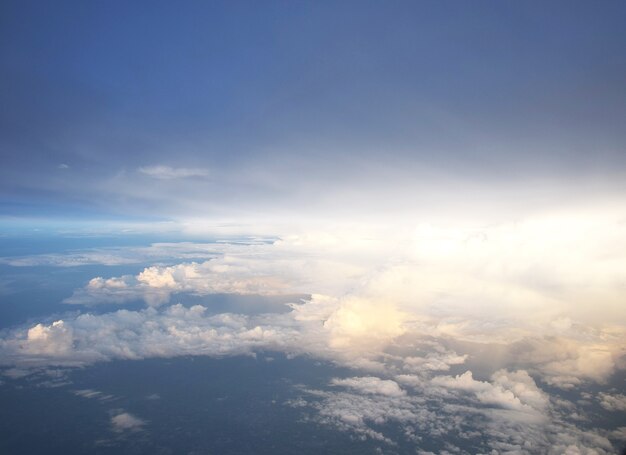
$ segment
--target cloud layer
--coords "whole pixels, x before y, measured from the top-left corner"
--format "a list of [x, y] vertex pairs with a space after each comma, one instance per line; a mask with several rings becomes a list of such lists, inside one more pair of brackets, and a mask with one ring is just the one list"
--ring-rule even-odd
[[[329, 379], [327, 390], [303, 388], [300, 399], [288, 404], [313, 412], [313, 419], [387, 444], [420, 443], [424, 435], [504, 452], [520, 453], [611, 452], [611, 440], [619, 440], [619, 429], [581, 428], [580, 422], [593, 420], [589, 399], [581, 395], [590, 384], [603, 388], [615, 372], [624, 369], [626, 325], [616, 311], [626, 264], [625, 245], [616, 232], [620, 224], [612, 220], [573, 223], [565, 234], [561, 229], [573, 220], [548, 218], [480, 229], [445, 228], [423, 225], [390, 239], [389, 235], [311, 234], [287, 236], [274, 242], [166, 245], [149, 247], [172, 252], [173, 265], [151, 265], [132, 275], [93, 278], [65, 301], [72, 304], [124, 303], [142, 299], [148, 304], [143, 310], [120, 310], [102, 314], [81, 313], [4, 331], [0, 339], [0, 362], [8, 375], [54, 366], [70, 367], [115, 359], [137, 359], [188, 355], [229, 356], [274, 351], [328, 360], [355, 371], [353, 376]], [[247, 315], [211, 312], [207, 306], [171, 304], [178, 294], [209, 295], [218, 293], [257, 295], [310, 295], [302, 301], [292, 301], [289, 312]], [[623, 412], [623, 394], [606, 390], [590, 395], [608, 412]], [[122, 430], [142, 427], [129, 417], [112, 424]], [[187, 254], [208, 255], [204, 261], [186, 262]], [[402, 436], [389, 431], [389, 425], [400, 427]], [[566, 397], [565, 393], [578, 394], [578, 401]], [[136, 250], [137, 256], [146, 258], [146, 250]], [[548, 394], [548, 385], [562, 392]], [[48, 264], [64, 265], [62, 259]], [[594, 302], [593, 309], [583, 303]]]

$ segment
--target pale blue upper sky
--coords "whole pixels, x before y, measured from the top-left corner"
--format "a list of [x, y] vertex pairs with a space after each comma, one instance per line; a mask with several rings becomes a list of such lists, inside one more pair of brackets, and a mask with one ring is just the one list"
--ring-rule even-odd
[[270, 213], [302, 209], [321, 212], [356, 207], [429, 203], [425, 193], [439, 194], [481, 185], [482, 193], [497, 193], [507, 185], [550, 187], [578, 188], [621, 195], [626, 165], [626, 6], [623, 1], [577, 2], [422, 1], [212, 2], [52, 2], [4, 1], [0, 7], [0, 154], [0, 209], [3, 216], [42, 217], [119, 217], [233, 216], [247, 212]]

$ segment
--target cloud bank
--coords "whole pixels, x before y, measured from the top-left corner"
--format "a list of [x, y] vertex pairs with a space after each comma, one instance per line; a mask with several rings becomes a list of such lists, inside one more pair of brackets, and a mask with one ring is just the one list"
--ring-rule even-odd
[[[79, 313], [0, 333], [0, 363], [6, 370], [28, 372], [52, 366], [69, 367], [110, 360], [201, 355], [220, 357], [274, 351], [326, 360], [351, 369], [355, 374], [330, 379], [327, 389], [302, 388], [300, 399], [289, 403], [311, 413], [311, 419], [390, 445], [426, 443], [425, 436], [475, 445], [476, 449], [516, 453], [610, 453], [620, 431], [579, 425], [594, 420], [590, 400], [581, 394], [591, 385], [602, 388], [625, 366], [626, 321], [617, 309], [626, 268], [626, 245], [620, 235], [621, 220], [567, 217], [535, 219], [484, 228], [417, 226], [394, 235], [363, 235], [349, 232], [297, 234], [272, 242], [167, 246], [177, 264], [145, 266], [133, 275], [94, 278], [65, 301], [75, 305], [120, 304], [120, 310], [102, 314]], [[292, 302], [288, 313], [240, 314], [211, 312], [207, 306], [172, 304], [178, 295], [210, 295], [218, 293], [254, 295], [309, 295], [305, 300]], [[624, 412], [623, 394], [604, 390], [590, 394], [606, 412]], [[132, 311], [122, 308], [126, 301], [145, 300], [146, 308]], [[187, 254], [207, 254], [206, 260], [187, 262]], [[118, 426], [141, 427], [125, 416]], [[389, 431], [389, 424], [401, 429], [401, 436]], [[135, 253], [145, 259], [145, 249]], [[48, 264], [64, 266], [61, 260]]]

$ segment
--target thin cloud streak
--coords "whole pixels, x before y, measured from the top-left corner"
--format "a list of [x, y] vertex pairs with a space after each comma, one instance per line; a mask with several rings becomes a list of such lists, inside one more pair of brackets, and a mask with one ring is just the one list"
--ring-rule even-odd
[[155, 165], [137, 168], [139, 173], [155, 178], [155, 179], [168, 180], [190, 178], [204, 178], [209, 176], [209, 171], [201, 168], [175, 168], [163, 165]]

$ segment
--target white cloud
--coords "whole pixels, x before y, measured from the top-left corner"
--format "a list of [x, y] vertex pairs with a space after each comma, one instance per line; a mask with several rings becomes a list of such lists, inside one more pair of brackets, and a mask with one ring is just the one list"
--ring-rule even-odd
[[[371, 372], [386, 368], [375, 358], [392, 345], [398, 348], [428, 339], [455, 342], [455, 352], [428, 349], [421, 353], [404, 350], [398, 366], [405, 373], [425, 374], [429, 372], [445, 371], [466, 361], [468, 355], [485, 356], [472, 348], [478, 342], [485, 352], [497, 346], [501, 354], [489, 359], [494, 369], [522, 367], [561, 387], [574, 387], [584, 381], [603, 382], [617, 368], [626, 328], [618, 324], [593, 327], [582, 323], [572, 315], [566, 316], [567, 305], [548, 293], [542, 297], [536, 290], [519, 293], [519, 280], [501, 279], [502, 264], [484, 264], [481, 257], [499, 261], [494, 253], [484, 251], [485, 236], [466, 235], [461, 231], [439, 231], [422, 227], [404, 249], [389, 259], [389, 251], [393, 249], [386, 238], [319, 235], [289, 236], [273, 243], [159, 244], [129, 253], [128, 258], [170, 255], [175, 258], [198, 254], [211, 255], [211, 260], [145, 267], [139, 274], [114, 277], [95, 277], [64, 301], [76, 304], [121, 303], [143, 299], [151, 306], [164, 305], [177, 293], [204, 295], [223, 293], [258, 295], [313, 294], [305, 304], [292, 304], [292, 312], [280, 322], [301, 332], [302, 349], [358, 365]], [[38, 352], [45, 352], [44, 347], [70, 352], [71, 327], [35, 326], [27, 346]], [[497, 237], [520, 236], [514, 228], [498, 228], [489, 234]], [[498, 283], [496, 294], [491, 294], [495, 282], [512, 282], [511, 288]], [[475, 303], [499, 300], [499, 308]], [[526, 311], [519, 296], [530, 299]], [[534, 312], [535, 303], [550, 309]], [[459, 306], [462, 299], [469, 301], [465, 307]], [[471, 268], [454, 266], [474, 263]], [[472, 283], [458, 277], [472, 277]], [[560, 314], [556, 320], [549, 315]], [[150, 317], [160, 318], [160, 312]]]
[[0, 340], [0, 364], [17, 363], [24, 366], [67, 365], [76, 365], [112, 359], [138, 359], [150, 357], [168, 357], [193, 354], [219, 356], [251, 353], [255, 348], [284, 350], [293, 347], [295, 351], [300, 337], [288, 320], [266, 321], [262, 317], [255, 318], [238, 315], [223, 314], [212, 316], [206, 315], [206, 308], [199, 305], [187, 308], [177, 304], [160, 311], [149, 308], [141, 311], [120, 310], [116, 312], [99, 315], [83, 314], [72, 319], [60, 320], [49, 325], [39, 324], [29, 329], [14, 331], [11, 337]]
[[404, 369], [408, 371], [417, 373], [425, 371], [448, 371], [452, 365], [456, 365], [463, 364], [466, 360], [468, 356], [466, 355], [459, 355], [453, 352], [440, 353], [432, 352], [434, 353], [429, 353], [424, 357], [419, 357], [409, 356], [403, 359]]
[[95, 399], [106, 402], [109, 401], [114, 400], [116, 397], [112, 395], [103, 393], [92, 389], [83, 389], [74, 391], [74, 394], [81, 397], [91, 399]]
[[115, 431], [121, 432], [126, 431], [135, 431], [139, 430], [146, 425], [145, 421], [129, 413], [125, 412], [120, 413], [115, 415], [111, 418], [111, 423]]
[[[570, 446], [582, 450], [606, 446], [607, 442], [566, 423], [550, 404], [550, 400], [526, 371], [496, 371], [488, 382], [476, 380], [470, 372], [455, 376], [436, 376], [436, 370], [423, 370], [419, 376], [400, 374], [391, 379], [375, 376], [360, 376], [332, 379], [331, 385], [343, 391], [307, 391], [311, 398], [297, 401], [299, 408], [314, 410], [319, 421], [358, 435], [390, 444], [395, 443], [381, 426], [388, 423], [400, 426], [406, 439], [415, 442], [426, 436], [439, 440], [449, 438], [476, 439], [476, 427], [493, 450], [516, 450], [520, 453], [562, 453]], [[380, 370], [383, 374], [404, 366], [406, 357], [395, 355], [372, 356], [373, 352], [353, 351], [346, 345], [342, 351], [331, 345], [331, 335], [320, 319], [295, 317], [298, 313], [247, 316], [230, 314], [208, 315], [204, 307], [175, 305], [161, 309], [147, 308], [140, 311], [121, 310], [101, 315], [80, 315], [47, 325], [39, 324], [29, 329], [15, 330], [0, 340], [1, 363], [19, 364], [23, 368], [43, 367], [53, 364], [70, 366], [111, 359], [139, 359], [149, 357], [167, 357], [192, 354], [215, 356], [251, 354], [260, 349], [329, 358], [345, 366]], [[452, 365], [457, 365], [466, 358], [441, 349], [441, 358], [450, 360]], [[84, 390], [76, 393], [89, 398], [100, 398], [100, 391]], [[119, 428], [130, 425], [133, 420], [120, 416]], [[315, 305], [314, 300], [298, 306]], [[563, 449], [550, 452], [552, 446]]]
[[[337, 295], [342, 293], [344, 288], [356, 282], [365, 272], [365, 268], [343, 260], [331, 260], [321, 257], [314, 247], [294, 247], [285, 241], [272, 244], [210, 244], [195, 248], [191, 244], [174, 250], [174, 257], [179, 257], [183, 254], [205, 254], [213, 259], [201, 262], [185, 262], [170, 266], [157, 265], [146, 268], [135, 276], [129, 275], [109, 278], [95, 277], [83, 288], [78, 289], [64, 302], [74, 304], [121, 303], [132, 300], [144, 299], [150, 305], [158, 305], [168, 301], [172, 293], [183, 292], [199, 295], [226, 293], [249, 295], [271, 295], [309, 293], [313, 290]], [[163, 246], [159, 244], [157, 252], [163, 250]], [[142, 250], [137, 254], [145, 256], [146, 252]]]
[[[399, 425], [408, 439], [416, 442], [422, 434], [438, 438], [474, 439], [478, 421], [491, 450], [516, 453], [561, 453], [590, 450], [609, 451], [605, 435], [577, 427], [585, 418], [585, 410], [574, 403], [567, 413], [537, 385], [543, 383], [574, 389], [593, 381], [601, 385], [620, 367], [626, 336], [626, 322], [613, 311], [626, 264], [620, 241], [609, 228], [598, 230], [615, 241], [615, 249], [598, 237], [586, 242], [585, 235], [596, 226], [578, 227], [561, 236], [563, 224], [544, 221], [472, 231], [421, 226], [403, 238], [316, 234], [289, 236], [273, 243], [161, 246], [127, 255], [117, 250], [112, 256], [131, 259], [164, 254], [177, 258], [174, 265], [154, 264], [133, 275], [94, 278], [67, 299], [68, 303], [96, 304], [144, 299], [149, 307], [140, 311], [123, 310], [98, 315], [82, 314], [5, 331], [0, 334], [0, 364], [17, 371], [52, 365], [82, 365], [103, 360], [193, 355], [226, 356], [269, 350], [328, 359], [355, 371], [352, 377], [333, 379], [331, 391], [309, 390], [304, 408], [314, 410], [321, 421], [364, 437], [391, 443], [383, 424]], [[272, 295], [279, 294], [311, 294], [310, 300], [292, 303], [290, 313], [248, 316], [233, 314], [210, 315], [204, 306], [164, 305], [177, 293], [200, 295], [223, 293]], [[605, 409], [621, 409], [620, 393], [597, 395]], [[201, 260], [190, 261], [186, 254], [208, 255]], [[96, 260], [74, 256], [79, 263]]]
[[38, 324], [28, 329], [25, 343], [25, 352], [43, 355], [48, 355], [52, 357], [70, 355], [73, 343], [73, 330], [71, 326], [67, 326], [62, 320], [58, 320], [47, 326], [42, 324]]
[[390, 340], [403, 334], [405, 330], [403, 323], [406, 316], [397, 309], [394, 304], [375, 302], [365, 299], [349, 296], [339, 302], [336, 308], [324, 322], [324, 327], [328, 329], [331, 335], [330, 343], [332, 347], [339, 348], [362, 349], [368, 349], [376, 345], [383, 345]]
[[75, 395], [80, 396], [86, 398], [96, 398], [102, 395], [102, 392], [97, 391], [90, 389], [84, 389], [80, 390], [74, 391]]
[[336, 386], [340, 386], [350, 388], [357, 391], [368, 394], [377, 394], [389, 396], [403, 396], [407, 394], [395, 381], [389, 380], [385, 380], [375, 377], [353, 377], [342, 379], [336, 378], [331, 381], [331, 385]]
[[[307, 390], [312, 398], [304, 401], [318, 412], [317, 419], [321, 422], [343, 430], [354, 432], [366, 438], [392, 443], [392, 441], [377, 427], [388, 422], [395, 422], [407, 428], [411, 425], [417, 425], [429, 421], [434, 422], [438, 420], [435, 414], [426, 408], [417, 409], [415, 397], [407, 397], [402, 394], [373, 393], [369, 391], [363, 394], [361, 390], [357, 389], [350, 392], [331, 392], [316, 390]], [[297, 405], [304, 406], [301, 400]]]
[[152, 166], [147, 166], [138, 168], [139, 172], [154, 178], [164, 180], [181, 179], [193, 177], [198, 178], [204, 178], [209, 176], [209, 172], [207, 169], [199, 168], [176, 168], [164, 165], [156, 165]]
[[168, 302], [172, 293], [186, 292], [199, 295], [219, 294], [223, 293], [245, 295], [274, 295], [294, 293], [298, 290], [277, 276], [267, 275], [250, 268], [247, 264], [237, 263], [227, 257], [211, 261], [187, 263], [164, 267], [160, 266], [147, 267], [136, 276], [123, 276], [106, 279], [99, 277], [92, 279], [84, 288], [76, 290], [72, 296], [66, 299], [64, 303], [75, 304], [122, 303], [127, 301], [142, 299], [152, 307]]
[[[467, 453], [449, 442], [458, 441], [463, 446], [473, 447], [472, 453], [506, 453], [527, 454], [543, 453], [555, 455], [565, 453], [610, 454], [614, 449], [602, 432], [581, 430], [567, 421], [571, 410], [560, 412], [552, 404], [547, 394], [540, 390], [526, 371], [499, 371], [488, 381], [476, 381], [470, 373], [454, 377], [441, 377], [437, 380], [419, 382], [419, 390], [415, 393], [397, 393], [398, 388], [393, 388], [394, 393], [378, 393], [378, 386], [387, 380], [375, 377], [335, 379], [332, 385], [346, 385], [348, 391], [304, 390], [305, 395], [286, 404], [316, 411], [316, 421], [356, 434], [362, 438], [368, 438], [394, 445], [403, 439], [415, 450], [423, 449], [422, 443], [440, 445], [440, 453], [447, 451]], [[400, 439], [391, 440], [387, 433], [391, 425], [401, 430]]]
[[474, 380], [471, 370], [454, 377], [439, 376], [432, 379], [433, 384], [450, 389], [472, 393], [479, 402], [486, 405], [495, 406], [505, 409], [516, 411], [519, 417], [525, 419], [534, 419], [542, 422], [545, 417], [545, 412], [549, 401], [547, 395], [540, 390], [532, 378], [525, 371], [509, 372], [500, 370], [492, 375], [492, 382]]

